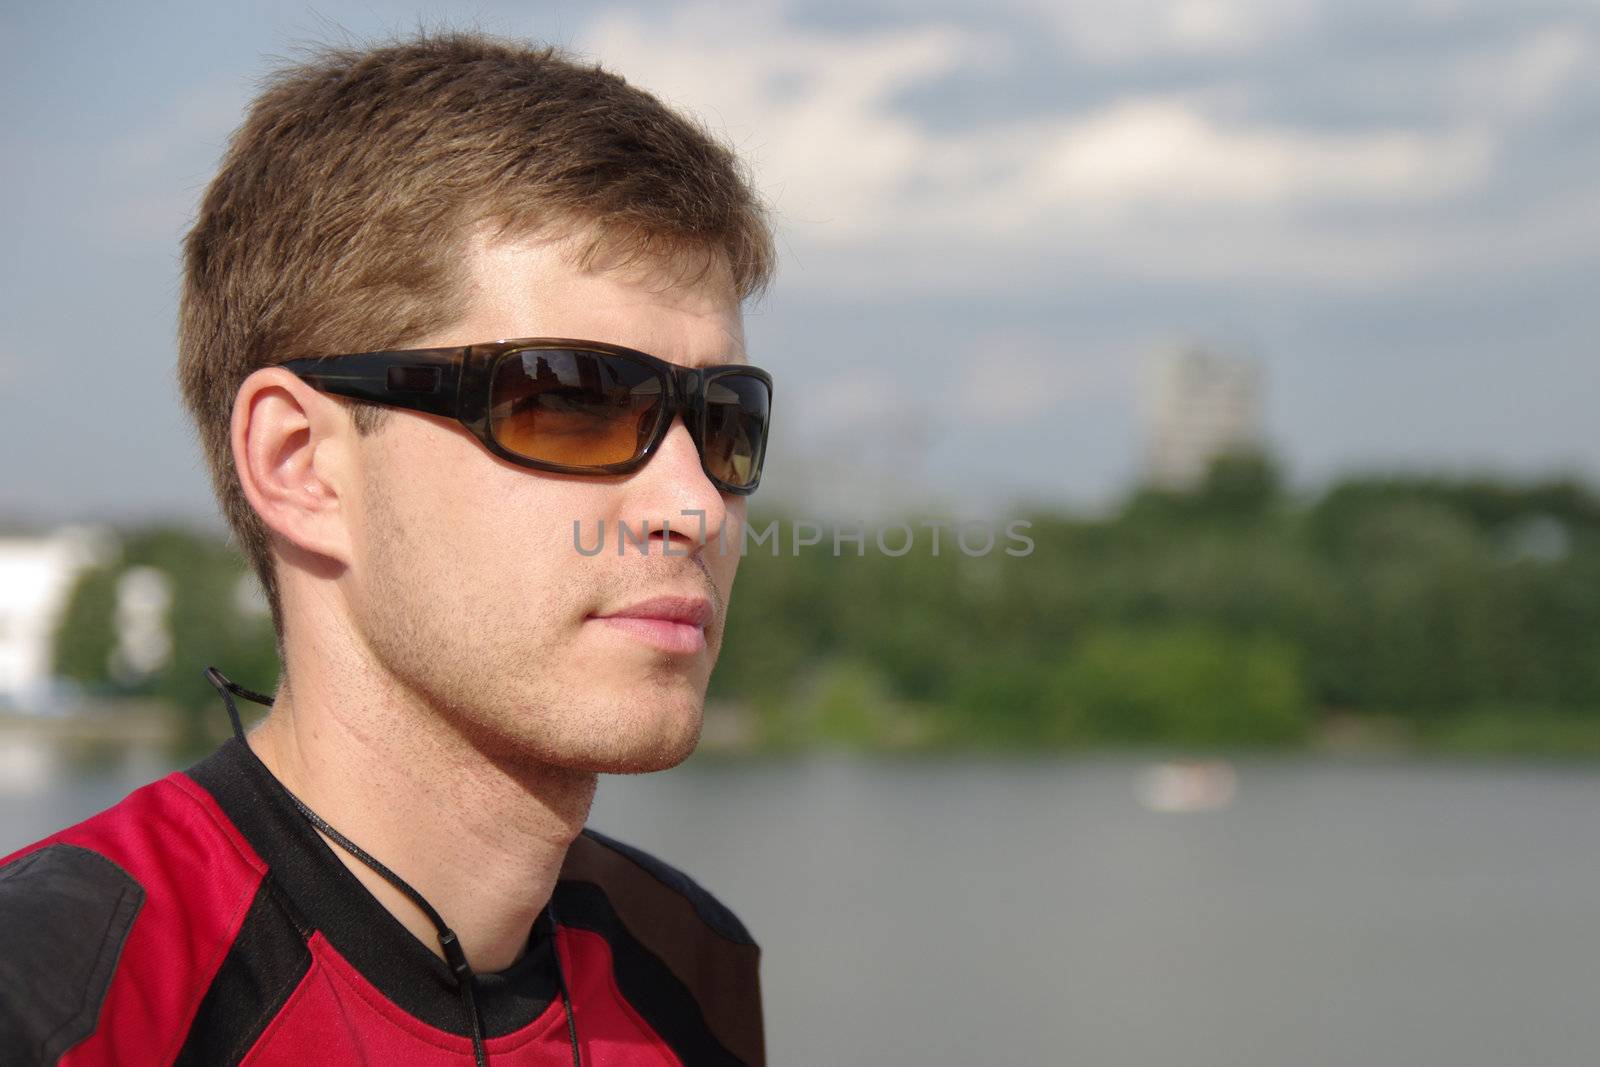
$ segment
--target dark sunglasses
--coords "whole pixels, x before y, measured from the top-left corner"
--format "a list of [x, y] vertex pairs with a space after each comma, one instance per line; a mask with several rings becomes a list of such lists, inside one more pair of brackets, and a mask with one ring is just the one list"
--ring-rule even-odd
[[770, 421], [772, 381], [767, 371], [737, 363], [689, 369], [629, 348], [593, 341], [540, 338], [509, 340], [459, 347], [386, 351], [288, 360], [280, 365], [325, 393], [457, 419], [495, 455], [528, 468], [566, 474], [626, 474], [641, 467], [659, 446], [680, 411], [709, 478], [722, 491], [747, 496], [759, 483]]

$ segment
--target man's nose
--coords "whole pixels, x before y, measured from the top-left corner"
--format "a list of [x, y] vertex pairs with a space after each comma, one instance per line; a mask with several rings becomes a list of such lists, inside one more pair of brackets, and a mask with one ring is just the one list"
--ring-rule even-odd
[[727, 500], [706, 474], [695, 442], [679, 413], [656, 450], [644, 466], [630, 479], [626, 513], [620, 517], [635, 527], [642, 521], [648, 521], [652, 537], [664, 530], [669, 530], [674, 552], [689, 552], [720, 540], [727, 517]]

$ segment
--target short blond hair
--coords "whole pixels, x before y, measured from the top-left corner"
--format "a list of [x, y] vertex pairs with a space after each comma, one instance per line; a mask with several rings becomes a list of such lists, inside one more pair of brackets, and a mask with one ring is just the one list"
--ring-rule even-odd
[[[741, 300], [762, 291], [774, 271], [774, 242], [760, 199], [735, 155], [698, 125], [622, 78], [556, 51], [470, 33], [448, 33], [367, 49], [329, 48], [271, 75], [230, 144], [185, 242], [177, 368], [182, 394], [193, 417], [225, 518], [262, 583], [280, 636], [281, 608], [264, 526], [245, 500], [229, 446], [232, 404], [243, 380], [256, 370], [297, 356], [395, 348], [450, 325], [461, 313], [464, 241], [474, 228], [488, 223], [506, 233], [586, 235], [582, 257], [611, 266], [636, 261], [725, 265]], [[368, 433], [380, 422], [381, 408], [356, 410], [357, 427]]]

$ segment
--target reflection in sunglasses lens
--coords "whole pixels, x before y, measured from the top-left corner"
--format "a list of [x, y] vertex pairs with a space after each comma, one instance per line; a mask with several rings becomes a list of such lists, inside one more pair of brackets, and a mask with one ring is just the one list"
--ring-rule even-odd
[[663, 398], [663, 381], [653, 369], [637, 362], [601, 354], [566, 350], [527, 350], [502, 359], [496, 368], [491, 389], [490, 432], [504, 448], [531, 459], [573, 466], [596, 466], [622, 463], [636, 456], [654, 430]]
[[[573, 467], [597, 467], [624, 463], [640, 455], [660, 426], [668, 382], [656, 368], [637, 360], [604, 353], [562, 349], [529, 349], [509, 354], [496, 364], [491, 383], [489, 430], [499, 446], [526, 458]], [[703, 440], [703, 463], [713, 477], [737, 489], [750, 488], [759, 478], [770, 407], [770, 392], [765, 382], [750, 374], [724, 373], [707, 384]]]
[[765, 383], [750, 375], [730, 374], [715, 379], [708, 385], [705, 428], [705, 462], [709, 471], [720, 480], [741, 488], [753, 483], [760, 469], [761, 451], [769, 414], [770, 398]]

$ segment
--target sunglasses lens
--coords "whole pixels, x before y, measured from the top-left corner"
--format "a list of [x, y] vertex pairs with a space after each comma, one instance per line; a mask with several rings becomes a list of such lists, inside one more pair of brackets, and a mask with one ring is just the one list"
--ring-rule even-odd
[[715, 477], [736, 488], [749, 488], [759, 480], [770, 416], [770, 391], [766, 382], [752, 375], [733, 373], [717, 377], [707, 384], [704, 432], [704, 462], [707, 470]]
[[659, 419], [667, 383], [653, 368], [636, 361], [600, 353], [559, 349], [531, 349], [506, 355], [495, 367], [490, 398], [490, 431], [496, 441], [505, 449], [531, 459], [577, 467], [617, 464], [633, 459], [644, 449]]

